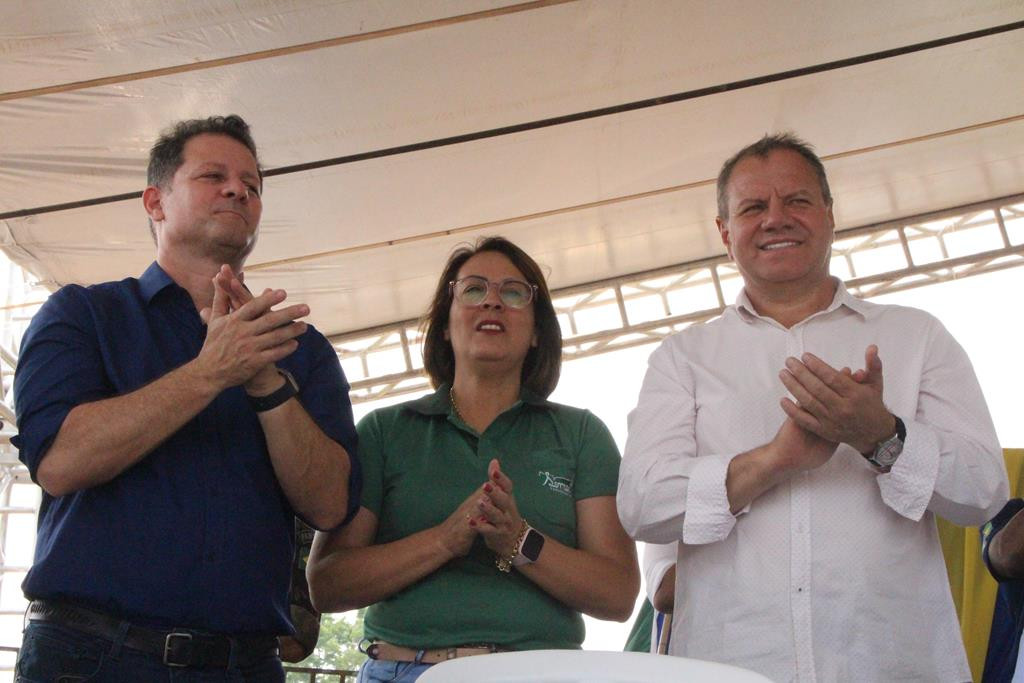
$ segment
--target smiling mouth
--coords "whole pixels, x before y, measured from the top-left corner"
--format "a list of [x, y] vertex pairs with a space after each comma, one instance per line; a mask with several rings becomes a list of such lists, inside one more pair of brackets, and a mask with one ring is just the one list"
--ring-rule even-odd
[[504, 326], [498, 323], [492, 322], [484, 322], [477, 325], [476, 330], [479, 331], [500, 332], [504, 332]]
[[767, 251], [780, 249], [792, 247], [800, 246], [800, 243], [795, 241], [785, 241], [783, 242], [778, 242], [765, 245], [758, 247], [762, 250]]

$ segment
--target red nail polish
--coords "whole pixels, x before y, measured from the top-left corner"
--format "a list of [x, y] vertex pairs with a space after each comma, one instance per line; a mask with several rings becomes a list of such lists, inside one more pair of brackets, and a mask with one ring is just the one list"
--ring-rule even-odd
[[493, 489], [493, 487], [488, 483], [484, 485], [483, 490], [488, 493], [490, 493]]
[[475, 527], [476, 525], [476, 520], [472, 519], [469, 520], [469, 524], [471, 527]]

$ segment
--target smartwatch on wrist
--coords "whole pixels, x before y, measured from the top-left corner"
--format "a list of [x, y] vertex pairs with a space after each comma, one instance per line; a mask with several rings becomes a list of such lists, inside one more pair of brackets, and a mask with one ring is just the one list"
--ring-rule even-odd
[[263, 412], [268, 411], [277, 407], [298, 394], [299, 390], [298, 384], [292, 374], [285, 370], [278, 368], [277, 372], [283, 377], [285, 381], [283, 385], [272, 393], [265, 396], [256, 396], [248, 395], [249, 403], [256, 412]]
[[861, 454], [867, 461], [876, 467], [884, 469], [891, 468], [902, 452], [906, 436], [906, 426], [898, 416], [894, 416], [896, 431], [894, 435], [878, 443], [873, 451]]
[[512, 561], [512, 566], [521, 566], [536, 562], [540, 554], [545, 542], [545, 537], [539, 532], [531, 527], [529, 527], [526, 534], [522, 538], [517, 552]]

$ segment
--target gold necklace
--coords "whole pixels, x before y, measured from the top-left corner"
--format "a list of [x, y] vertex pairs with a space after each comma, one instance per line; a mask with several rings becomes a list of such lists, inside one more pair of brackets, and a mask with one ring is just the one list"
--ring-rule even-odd
[[463, 422], [467, 424], [465, 419], [462, 415], [458, 408], [455, 397], [454, 390], [454, 386], [453, 384], [449, 391], [449, 395], [452, 408], [456, 416]]

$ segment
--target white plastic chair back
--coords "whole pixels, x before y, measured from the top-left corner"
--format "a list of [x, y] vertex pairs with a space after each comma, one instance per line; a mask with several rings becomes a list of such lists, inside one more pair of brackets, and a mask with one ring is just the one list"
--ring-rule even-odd
[[729, 665], [679, 657], [630, 652], [582, 651], [571, 650], [536, 650], [473, 656], [443, 662], [432, 667], [418, 679], [418, 683], [650, 683], [660, 681], [675, 683], [772, 683], [769, 679], [759, 674]]

